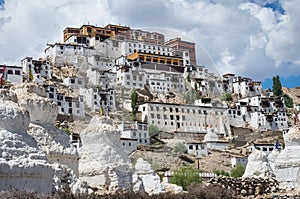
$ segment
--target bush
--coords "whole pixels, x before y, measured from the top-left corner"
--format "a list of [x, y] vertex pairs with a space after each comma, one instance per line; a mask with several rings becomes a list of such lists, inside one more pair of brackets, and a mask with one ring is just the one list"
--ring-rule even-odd
[[199, 173], [200, 171], [190, 165], [191, 166], [183, 166], [175, 170], [173, 175], [171, 178], [171, 183], [175, 184], [182, 187], [185, 190], [187, 190], [187, 188], [191, 183], [195, 183], [197, 184], [202, 183], [202, 179], [199, 177]]
[[241, 164], [237, 164], [236, 167], [231, 170], [230, 176], [236, 178], [242, 177], [245, 171], [244, 165], [243, 167]]
[[218, 176], [221, 176], [219, 175], [224, 176], [229, 176], [229, 173], [223, 170], [220, 170], [214, 169], [213, 172], [214, 173]]
[[177, 153], [181, 154], [186, 153], [187, 153], [187, 149], [185, 145], [181, 143], [180, 144], [179, 142], [175, 144], [174, 148], [174, 152]]

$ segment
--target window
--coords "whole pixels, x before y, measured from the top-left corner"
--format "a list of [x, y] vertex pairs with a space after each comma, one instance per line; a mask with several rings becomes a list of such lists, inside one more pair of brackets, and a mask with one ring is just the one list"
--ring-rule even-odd
[[8, 70], [8, 74], [13, 74], [13, 71], [12, 70]]
[[20, 71], [18, 70], [16, 70], [15, 73], [15, 75], [20, 75]]
[[268, 151], [267, 147], [263, 147], [263, 151]]

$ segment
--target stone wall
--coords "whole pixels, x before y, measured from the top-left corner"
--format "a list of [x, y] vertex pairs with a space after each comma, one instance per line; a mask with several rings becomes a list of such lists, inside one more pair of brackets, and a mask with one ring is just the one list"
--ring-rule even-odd
[[212, 179], [207, 183], [212, 184], [218, 184], [222, 186], [223, 188], [232, 189], [237, 193], [235, 194], [241, 195], [246, 197], [253, 196], [258, 196], [265, 195], [277, 192], [279, 191], [279, 185], [277, 181], [275, 179], [271, 178], [237, 178], [237, 179], [229, 177], [220, 177], [218, 178], [214, 178]]

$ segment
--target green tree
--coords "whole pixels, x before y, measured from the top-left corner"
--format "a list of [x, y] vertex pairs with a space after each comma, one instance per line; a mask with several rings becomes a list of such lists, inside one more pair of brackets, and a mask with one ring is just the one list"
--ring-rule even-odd
[[174, 148], [174, 152], [177, 153], [181, 153], [179, 154], [186, 153], [187, 153], [187, 149], [185, 145], [179, 142], [175, 144]]
[[242, 177], [245, 171], [244, 165], [243, 167], [241, 164], [237, 164], [236, 167], [231, 170], [230, 175], [230, 176], [235, 178]]
[[131, 102], [132, 114], [131, 118], [132, 120], [136, 120], [136, 109], [137, 99], [138, 97], [135, 89], [133, 89], [131, 95]]
[[291, 108], [293, 108], [293, 100], [289, 95], [285, 94], [283, 95], [284, 99], [284, 102], [286, 106], [286, 107]]
[[274, 76], [273, 79], [273, 83], [272, 90], [274, 95], [277, 96], [282, 96], [283, 94], [282, 87], [279, 76], [277, 75], [278, 76]]
[[195, 168], [191, 165], [189, 166], [183, 166], [175, 170], [174, 169], [174, 173], [170, 180], [171, 183], [181, 186], [185, 190], [187, 190], [187, 187], [192, 183], [193, 183], [197, 184], [202, 183], [202, 179], [199, 176], [200, 171]]
[[151, 137], [158, 134], [160, 130], [159, 129], [156, 125], [150, 124], [148, 128], [149, 134], [150, 138]]

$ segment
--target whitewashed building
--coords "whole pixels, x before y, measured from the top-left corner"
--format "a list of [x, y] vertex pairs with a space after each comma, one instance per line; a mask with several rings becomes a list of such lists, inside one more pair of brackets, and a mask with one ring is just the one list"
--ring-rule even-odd
[[223, 92], [223, 83], [221, 77], [214, 75], [214, 73], [209, 73], [207, 68], [203, 66], [186, 66], [185, 69], [184, 76], [186, 79], [190, 78], [190, 83], [192, 88], [198, 91], [200, 91], [201, 95], [201, 96], [208, 97], [213, 97], [220, 96]]
[[3, 82], [3, 83], [8, 82], [14, 84], [21, 84], [23, 81], [22, 70], [22, 66], [16, 66], [0, 65], [0, 77], [2, 78]]
[[96, 112], [108, 115], [110, 110], [116, 110], [116, 103], [115, 94], [115, 90], [111, 89], [106, 90], [102, 90], [102, 88], [98, 87], [94, 86], [96, 87], [84, 88], [80, 89], [80, 93], [83, 97], [84, 96], [86, 106], [93, 112]]
[[86, 71], [87, 75], [88, 83], [88, 85], [99, 86], [103, 89], [107, 90], [108, 89], [113, 89], [116, 85], [116, 77], [117, 77], [116, 73], [108, 71], [102, 71], [98, 69], [93, 69], [91, 68]]
[[96, 54], [88, 57], [88, 61], [91, 65], [93, 69], [94, 68], [98, 69], [102, 71], [111, 70], [114, 65], [114, 59], [106, 57], [100, 54]]
[[233, 168], [240, 164], [241, 165], [242, 165], [245, 169], [248, 162], [248, 158], [247, 157], [239, 156], [240, 157], [235, 157], [231, 158], [231, 164], [232, 168]]
[[120, 146], [126, 153], [127, 154], [129, 155], [130, 154], [134, 151], [137, 150], [137, 139], [133, 138], [122, 138], [121, 136], [120, 141]]
[[208, 156], [208, 150], [206, 144], [202, 142], [186, 142], [185, 145], [187, 149], [187, 153], [191, 155], [195, 155], [198, 159], [199, 158], [203, 157]]
[[281, 144], [277, 141], [275, 144], [269, 143], [256, 143], [251, 146], [247, 147], [247, 149], [251, 152], [255, 150], [258, 150], [263, 152], [267, 155], [269, 154], [274, 150], [279, 150], [279, 152], [282, 148]]
[[138, 111], [141, 112], [142, 117], [141, 120], [143, 122], [148, 122], [148, 124], [152, 124], [157, 126], [161, 131], [172, 132], [180, 132], [203, 133], [207, 133], [207, 127], [209, 127], [219, 134], [227, 136], [230, 132], [229, 124], [226, 119], [226, 108], [216, 107], [204, 107], [191, 105], [179, 104], [164, 103], [152, 102], [148, 102], [143, 104], [139, 105]]
[[44, 59], [40, 58], [39, 60], [35, 60], [31, 57], [25, 57], [25, 58], [21, 60], [21, 64], [23, 73], [27, 76], [29, 75], [29, 70], [34, 77], [35, 74], [39, 75], [44, 78], [49, 79], [52, 77], [52, 72], [50, 64], [50, 62], [48, 59]]
[[260, 96], [247, 97], [239, 100], [236, 104], [236, 109], [228, 110], [229, 111], [238, 113], [242, 115], [243, 121], [249, 123], [251, 127], [264, 131], [267, 130], [282, 130], [288, 128], [288, 117], [284, 103], [283, 98], [279, 97], [273, 97], [275, 96], [269, 97], [262, 96], [258, 95]]
[[262, 91], [262, 87], [261, 82], [256, 81], [252, 81], [252, 79], [238, 76], [234, 78], [232, 84], [232, 89], [233, 93], [238, 95], [240, 98], [250, 96], [260, 95]]
[[148, 124], [146, 123], [138, 122], [128, 123], [122, 122], [122, 123], [118, 125], [118, 128], [121, 132], [121, 138], [128, 138], [135, 139], [137, 140], [137, 144], [148, 145], [150, 144], [150, 137], [148, 131]]
[[64, 84], [69, 87], [75, 89], [84, 88], [85, 86], [85, 80], [84, 78], [77, 76], [73, 76], [75, 77], [67, 77], [63, 79]]
[[57, 92], [57, 87], [53, 85], [44, 85], [44, 86], [46, 90], [47, 98], [51, 99], [55, 102], [57, 103], [58, 109], [58, 114], [65, 115], [72, 115], [76, 117], [82, 118], [85, 117], [85, 111], [84, 100], [84, 96], [82, 95], [76, 96], [78, 97], [70, 96], [66, 96], [65, 94]]
[[79, 44], [70, 44], [60, 43], [57, 43], [53, 44], [48, 44], [48, 47], [43, 51], [45, 52], [45, 56], [57, 67], [67, 66], [82, 67], [82, 63], [84, 63], [87, 65], [89, 56], [93, 56], [95, 53], [95, 49], [92, 47], [86, 47], [85, 45]]
[[138, 70], [133, 70], [133, 67], [124, 65], [125, 66], [116, 66], [116, 73], [117, 79], [116, 84], [119, 85], [120, 85], [126, 88], [139, 88], [143, 89], [145, 85], [146, 81], [146, 79], [143, 73]]

